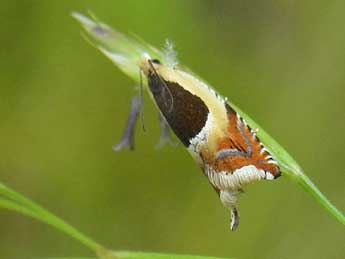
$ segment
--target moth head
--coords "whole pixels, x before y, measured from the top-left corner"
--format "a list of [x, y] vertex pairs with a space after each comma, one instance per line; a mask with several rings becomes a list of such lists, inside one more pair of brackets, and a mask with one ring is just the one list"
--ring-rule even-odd
[[154, 59], [150, 57], [147, 53], [144, 53], [141, 58], [139, 62], [139, 66], [141, 71], [147, 76], [157, 71], [161, 65], [161, 63], [158, 59]]

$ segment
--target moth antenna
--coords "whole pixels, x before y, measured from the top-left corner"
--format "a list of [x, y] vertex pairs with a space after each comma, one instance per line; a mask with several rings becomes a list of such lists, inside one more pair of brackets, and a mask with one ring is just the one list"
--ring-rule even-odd
[[173, 98], [173, 96], [170, 89], [169, 88], [166, 84], [165, 82], [157, 72], [153, 65], [151, 60], [148, 60], [148, 62], [153, 71], [155, 75], [156, 76], [157, 76], [163, 85], [166, 90], [167, 90], [169, 95], [170, 95], [171, 104], [170, 105], [169, 112], [171, 112], [173, 108], [174, 103]]
[[143, 82], [142, 75], [142, 71], [140, 68], [139, 75], [139, 93], [141, 105], [141, 109], [140, 114], [142, 130], [145, 132], [146, 130], [145, 126], [144, 113], [144, 106], [143, 89]]

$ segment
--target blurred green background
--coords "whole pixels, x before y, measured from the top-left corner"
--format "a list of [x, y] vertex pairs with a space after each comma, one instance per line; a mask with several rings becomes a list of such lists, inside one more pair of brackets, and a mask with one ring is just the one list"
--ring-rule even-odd
[[[345, 1], [281, 1], [277, 0], [237, 1], [157, 1], [4, 1], [0, 3], [0, 180], [30, 197], [100, 242], [115, 249], [122, 249], [221, 256], [225, 257], [271, 259], [345, 258], [345, 228], [327, 214], [306, 192], [283, 177], [276, 181], [259, 183], [249, 187], [241, 200], [241, 226], [234, 234], [229, 231], [229, 216], [205, 178], [181, 145], [176, 148], [166, 147], [158, 151], [154, 148], [159, 136], [157, 113], [151, 102], [145, 101], [146, 133], [137, 128], [135, 152], [113, 152], [111, 148], [120, 138], [128, 111], [130, 98], [135, 94], [133, 83], [105, 58], [82, 39], [80, 26], [69, 16], [72, 11], [91, 11], [112, 26], [124, 32], [133, 32], [156, 46], [162, 46], [167, 37], [174, 42], [181, 61], [248, 113], [290, 152], [319, 187], [341, 210], [345, 212], [345, 174], [343, 166], [345, 138]], [[47, 226], [11, 212], [0, 210], [0, 258], [12, 259], [75, 255], [90, 255], [86, 249], [68, 237]]]

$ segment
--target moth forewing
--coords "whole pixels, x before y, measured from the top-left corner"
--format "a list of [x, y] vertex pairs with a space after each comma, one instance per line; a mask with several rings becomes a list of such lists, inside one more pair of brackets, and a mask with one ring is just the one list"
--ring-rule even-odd
[[143, 55], [140, 63], [140, 68], [147, 78], [149, 91], [157, 106], [176, 135], [187, 148], [193, 157], [203, 170], [209, 181], [220, 196], [223, 205], [231, 210], [231, 230], [235, 229], [239, 222], [239, 215], [237, 208], [238, 195], [245, 185], [263, 179], [272, 179], [280, 175], [279, 169], [266, 149], [256, 136], [256, 130], [251, 128], [231, 107], [214, 89], [188, 73], [173, 67], [167, 67], [158, 60], [152, 59], [147, 55]]
[[[205, 121], [208, 122], [208, 148], [216, 149], [216, 139], [226, 136], [227, 118], [226, 110], [224, 104], [226, 100], [219, 95], [209, 86], [190, 74], [177, 68], [171, 68], [164, 65], [150, 62], [150, 56], [144, 55], [140, 63], [140, 66], [145, 75], [148, 77], [153, 73], [157, 74], [165, 84], [173, 83], [190, 94], [190, 96], [200, 99], [207, 108], [208, 110], [208, 114], [212, 117]], [[179, 94], [178, 96], [174, 96], [174, 100], [186, 97]], [[186, 103], [186, 99], [181, 101], [186, 105], [191, 105], [191, 103]], [[196, 112], [194, 111], [189, 111], [190, 115]], [[212, 120], [212, 127], [210, 127], [210, 123], [209, 120]], [[183, 123], [188, 124], [188, 120]], [[152, 96], [152, 91], [149, 92]], [[152, 66], [149, 64], [152, 63]]]

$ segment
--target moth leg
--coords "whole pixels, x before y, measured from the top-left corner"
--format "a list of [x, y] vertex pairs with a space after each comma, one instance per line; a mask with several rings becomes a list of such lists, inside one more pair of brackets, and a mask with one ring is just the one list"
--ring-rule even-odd
[[229, 214], [231, 214], [230, 227], [231, 231], [235, 231], [237, 228], [239, 224], [239, 214], [237, 208], [235, 208], [235, 207], [231, 209], [231, 213]]
[[223, 205], [230, 210], [231, 219], [230, 220], [230, 227], [231, 231], [235, 231], [239, 224], [240, 220], [238, 209], [238, 196], [241, 192], [241, 190], [221, 190], [220, 193], [220, 199]]
[[114, 151], [118, 151], [123, 149], [128, 148], [131, 150], [135, 149], [134, 148], [134, 132], [135, 126], [142, 108], [142, 101], [140, 97], [138, 96], [134, 96], [131, 100], [131, 107], [129, 115], [126, 124], [123, 134], [118, 144], [114, 145], [113, 148]]
[[157, 150], [166, 144], [169, 144], [173, 146], [177, 146], [177, 144], [172, 138], [170, 130], [169, 130], [170, 128], [164, 117], [163, 117], [160, 112], [158, 115], [159, 117], [160, 133], [160, 137], [159, 141], [156, 145]]

